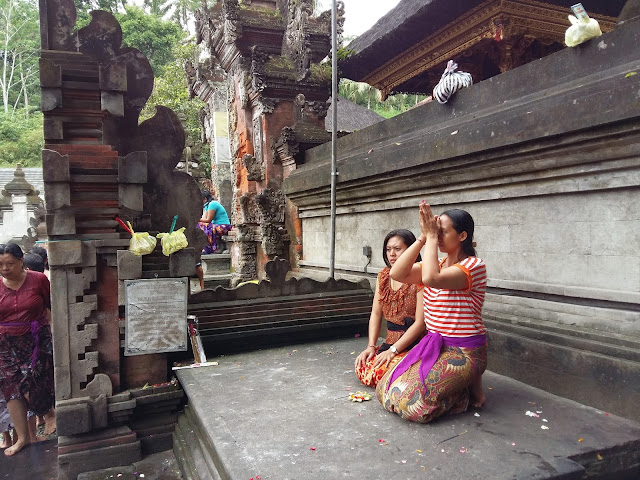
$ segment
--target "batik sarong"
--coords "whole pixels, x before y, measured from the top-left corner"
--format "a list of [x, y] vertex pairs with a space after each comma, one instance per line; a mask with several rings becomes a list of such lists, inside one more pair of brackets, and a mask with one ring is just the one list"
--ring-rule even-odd
[[226, 235], [232, 228], [232, 225], [224, 224], [214, 224], [210, 223], [206, 224], [199, 221], [198, 226], [206, 235], [208, 239], [208, 245], [203, 248], [202, 254], [209, 254], [216, 253], [222, 236]]
[[0, 434], [9, 430], [11, 425], [10, 417], [7, 406], [7, 403], [3, 396], [0, 390]]
[[28, 409], [39, 415], [47, 414], [54, 404], [53, 352], [50, 326], [41, 326], [37, 332], [38, 340], [37, 356], [33, 357], [35, 346], [34, 338], [31, 333], [17, 336], [0, 335], [0, 389], [7, 402], [14, 399], [23, 399]]
[[365, 364], [358, 368], [356, 368], [356, 375], [365, 386], [376, 387], [379, 382], [388, 370], [393, 369], [406, 354], [407, 352], [400, 353], [396, 357], [392, 359], [388, 366], [381, 366], [377, 368], [374, 368], [374, 363], [378, 354], [382, 351], [378, 350], [375, 356]]
[[476, 348], [465, 348], [443, 345], [436, 361], [422, 382], [420, 376], [421, 359], [412, 364], [408, 369], [389, 384], [394, 369], [389, 369], [379, 382], [376, 391], [377, 398], [386, 409], [399, 415], [406, 420], [427, 423], [443, 415], [461, 413], [467, 410], [469, 403], [469, 387], [476, 375], [481, 375], [487, 367], [487, 345]]

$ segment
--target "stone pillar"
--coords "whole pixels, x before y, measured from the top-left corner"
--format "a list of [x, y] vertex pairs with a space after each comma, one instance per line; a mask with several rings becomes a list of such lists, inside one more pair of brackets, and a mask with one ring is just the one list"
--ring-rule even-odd
[[[211, 8], [201, 10], [196, 13], [197, 40], [203, 43], [226, 76], [232, 195], [230, 217], [235, 227], [230, 236], [233, 267], [236, 275], [235, 282], [264, 277], [264, 264], [275, 256], [289, 256], [295, 267], [299, 251], [289, 246], [292, 231], [297, 242], [300, 237], [295, 206], [287, 204], [282, 188], [282, 181], [296, 168], [296, 154], [301, 158], [305, 149], [331, 139], [324, 126], [330, 87], [330, 69], [319, 63], [330, 51], [330, 15], [314, 17], [312, 0], [288, 1], [262, 1], [260, 5], [244, 4], [241, 10], [237, 0], [223, 0]], [[213, 68], [210, 63], [203, 63], [188, 74], [192, 88], [201, 97], [208, 94], [204, 79], [212, 76]], [[217, 117], [213, 108], [208, 115]]]

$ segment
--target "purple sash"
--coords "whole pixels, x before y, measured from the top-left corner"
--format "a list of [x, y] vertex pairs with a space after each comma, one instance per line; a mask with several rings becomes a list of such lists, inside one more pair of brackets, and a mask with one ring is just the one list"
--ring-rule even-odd
[[409, 369], [416, 361], [421, 360], [421, 364], [419, 368], [419, 373], [420, 379], [423, 384], [426, 377], [438, 358], [443, 345], [465, 348], [478, 348], [487, 345], [486, 335], [477, 335], [466, 337], [456, 337], [442, 336], [439, 332], [430, 331], [416, 346], [412, 348], [406, 356], [401, 360], [392, 373], [386, 387], [388, 391], [390, 385], [401, 375]]
[[40, 341], [39, 336], [39, 330], [41, 326], [40, 321], [35, 320], [29, 323], [3, 323], [2, 326], [21, 327], [21, 326], [30, 325], [30, 332], [33, 340], [34, 346], [31, 359], [31, 368], [33, 369], [35, 366], [37, 361], [39, 350], [39, 345]]

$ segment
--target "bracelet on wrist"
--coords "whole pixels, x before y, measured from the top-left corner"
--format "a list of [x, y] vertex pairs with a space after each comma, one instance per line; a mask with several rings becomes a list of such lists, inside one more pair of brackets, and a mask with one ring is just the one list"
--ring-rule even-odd
[[373, 345], [369, 344], [368, 347], [378, 348], [377, 347], [377, 345]]

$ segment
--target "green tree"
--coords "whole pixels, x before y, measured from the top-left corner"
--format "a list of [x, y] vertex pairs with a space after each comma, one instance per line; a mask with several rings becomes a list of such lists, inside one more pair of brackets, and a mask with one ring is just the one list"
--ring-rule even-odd
[[203, 102], [197, 98], [189, 99], [188, 89], [184, 66], [189, 61], [193, 61], [196, 55], [197, 46], [193, 42], [182, 45], [176, 45], [173, 50], [175, 61], [165, 66], [162, 75], [156, 77], [152, 94], [141, 113], [140, 122], [155, 115], [155, 105], [162, 105], [170, 108], [184, 120], [187, 134], [194, 142], [199, 142], [201, 138], [201, 128], [199, 116], [200, 109], [204, 106]]
[[162, 18], [170, 11], [174, 3], [174, 0], [144, 0], [145, 11], [148, 13]]
[[180, 26], [170, 21], [164, 21], [158, 16], [146, 13], [141, 8], [128, 6], [125, 13], [116, 13], [115, 16], [121, 25], [123, 33], [123, 44], [136, 48], [146, 55], [149, 60], [156, 77], [162, 75], [164, 67], [174, 60], [173, 47], [181, 41], [185, 35]]
[[30, 105], [39, 103], [38, 67], [39, 47], [38, 6], [34, 0], [0, 0], [0, 31], [2, 32], [0, 42], [0, 92], [3, 112], [12, 114], [20, 108], [28, 115]]
[[35, 112], [27, 117], [24, 115], [13, 115], [9, 113], [0, 112], [0, 166], [5, 167], [15, 166], [18, 162], [22, 163], [24, 167], [37, 167], [41, 166], [41, 151], [44, 145], [42, 130], [43, 128], [43, 115], [39, 112]]
[[360, 82], [355, 82], [344, 78], [340, 80], [339, 89], [339, 95], [359, 105], [364, 106], [374, 111], [384, 117], [389, 118], [404, 112], [411, 108], [420, 101], [427, 97], [423, 95], [398, 93], [399, 94], [389, 95], [385, 101], [381, 101], [381, 95], [380, 91], [366, 83]]

